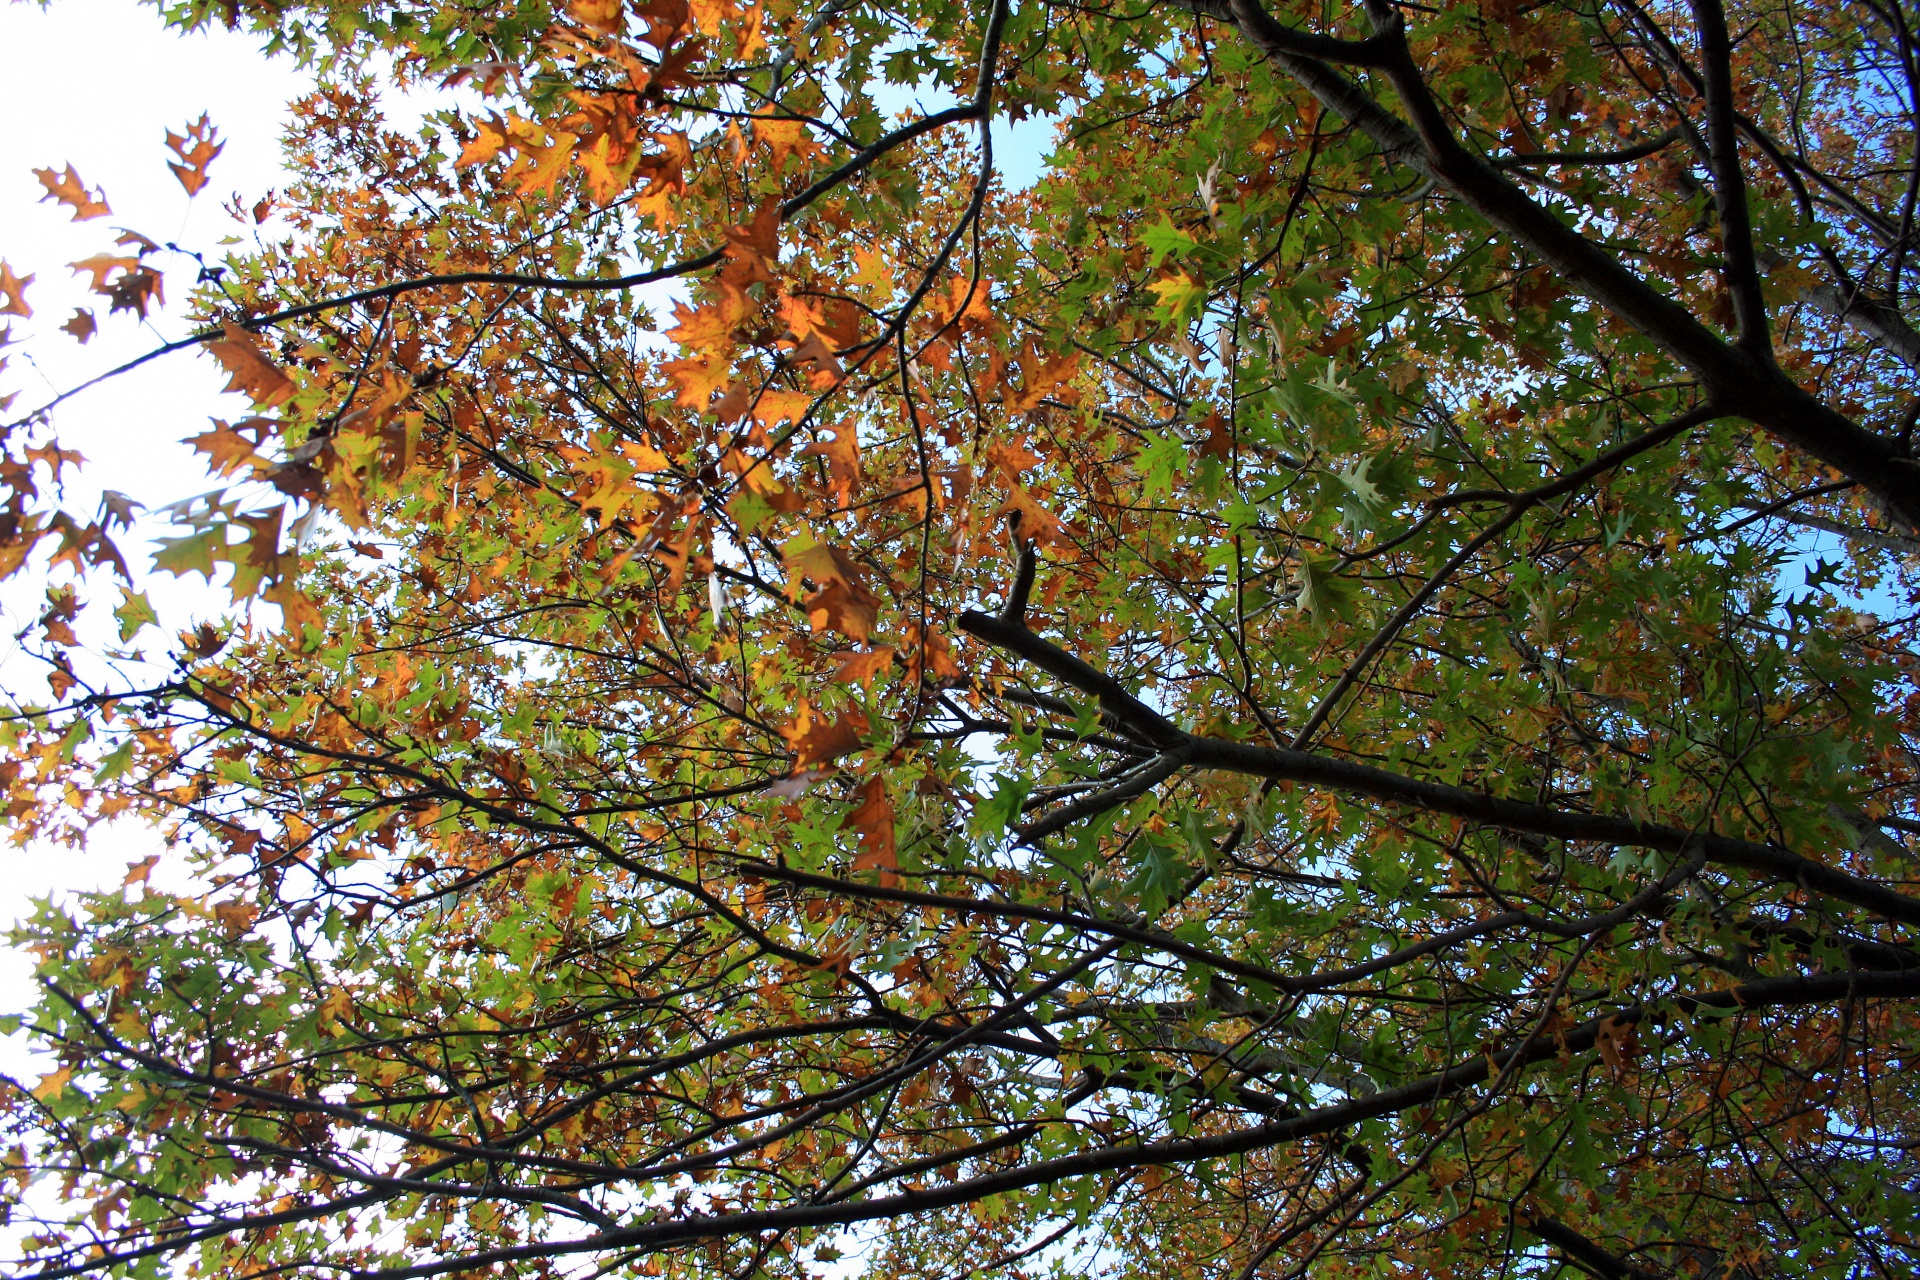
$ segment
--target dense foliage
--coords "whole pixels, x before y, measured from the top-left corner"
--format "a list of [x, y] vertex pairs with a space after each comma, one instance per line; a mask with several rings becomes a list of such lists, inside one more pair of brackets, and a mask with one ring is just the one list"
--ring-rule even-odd
[[[108, 821], [153, 832], [125, 887], [42, 908], [14, 937], [37, 956], [43, 995], [24, 1023], [57, 1067], [0, 1089], [19, 1275], [1354, 1276], [1909, 1276], [1919, 1267], [1920, 689], [1916, 680], [1920, 43], [1894, 0], [1456, 0], [1347, 7], [1245, 0], [595, 0], [357, 5], [351, 0], [167, 0], [173, 23], [242, 26], [321, 70], [285, 144], [299, 183], [241, 218], [293, 229], [239, 246], [183, 305], [258, 415], [196, 437], [220, 488], [174, 511], [156, 569], [230, 586], [228, 615], [174, 638], [127, 572], [131, 499], [71, 510], [59, 402], [10, 409], [0, 570], [45, 603], [25, 636], [51, 687], [13, 690], [0, 779], [21, 849], [83, 844]], [[113, 312], [160, 306], [165, 259], [136, 234], [84, 265]], [[454, 88], [417, 135], [384, 124], [378, 94], [392, 82]], [[1037, 181], [1006, 182], [1004, 122], [1054, 137]], [[19, 267], [0, 278], [19, 335], [60, 342]], [[169, 142], [189, 194], [219, 161], [204, 121]], [[71, 169], [42, 179], [82, 219], [107, 209]]]

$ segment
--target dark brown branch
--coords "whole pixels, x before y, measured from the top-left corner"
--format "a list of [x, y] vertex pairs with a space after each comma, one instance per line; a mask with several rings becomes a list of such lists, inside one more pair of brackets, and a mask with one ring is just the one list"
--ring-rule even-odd
[[1559, 1250], [1577, 1265], [1607, 1280], [1656, 1280], [1656, 1273], [1633, 1266], [1580, 1233], [1550, 1217], [1531, 1212], [1515, 1214], [1514, 1222], [1516, 1226]]
[[1715, 202], [1720, 224], [1724, 273], [1733, 304], [1740, 346], [1760, 362], [1772, 364], [1768, 323], [1757, 270], [1745, 180], [1738, 154], [1739, 136], [1734, 114], [1730, 39], [1721, 0], [1691, 0], [1700, 36], [1704, 73], [1707, 126]]
[[970, 611], [960, 616], [959, 627], [983, 641], [1027, 659], [1067, 683], [1101, 699], [1102, 706], [1142, 733], [1153, 732], [1169, 750], [1182, 749], [1193, 766], [1344, 791], [1503, 829], [1571, 841], [1651, 849], [1678, 855], [1705, 857], [1710, 863], [1753, 871], [1865, 909], [1895, 921], [1920, 926], [1920, 901], [1780, 847], [1623, 817], [1566, 810], [1416, 778], [1362, 764], [1288, 748], [1266, 747], [1187, 734], [1128, 694], [1118, 682], [1024, 628], [1013, 627], [992, 616]]
[[1378, 146], [1384, 157], [1434, 182], [1535, 256], [1586, 296], [1641, 333], [1690, 370], [1716, 402], [1862, 483], [1904, 524], [1920, 530], [1920, 467], [1901, 443], [1870, 432], [1800, 386], [1768, 360], [1724, 340], [1690, 312], [1533, 199], [1492, 164], [1470, 152], [1453, 133], [1411, 55], [1398, 21], [1371, 39], [1392, 44], [1391, 56], [1377, 62], [1392, 84], [1413, 124], [1392, 113], [1329, 62], [1300, 52], [1297, 40], [1276, 38], [1275, 24], [1255, 0], [1231, 0], [1232, 21], [1255, 48]]
[[[1518, 1049], [1482, 1055], [1401, 1086], [1238, 1131], [1101, 1148], [999, 1170], [941, 1185], [868, 1200], [687, 1217], [568, 1241], [513, 1245], [415, 1266], [352, 1274], [372, 1280], [411, 1280], [535, 1258], [633, 1248], [658, 1251], [691, 1241], [833, 1226], [916, 1215], [1065, 1180], [1151, 1165], [1179, 1166], [1251, 1152], [1350, 1129], [1361, 1123], [1424, 1107], [1530, 1065], [1568, 1055], [1592, 1053], [1603, 1033], [1652, 1018], [1658, 1006], [1641, 1004], [1583, 1024], [1559, 1036], [1537, 1036]], [[1888, 974], [1849, 972], [1765, 979], [1718, 992], [1668, 998], [1662, 1005], [1681, 1014], [1920, 996], [1920, 971]], [[80, 1272], [44, 1273], [47, 1280]]]
[[1492, 163], [1500, 168], [1577, 165], [1605, 166], [1627, 163], [1655, 154], [1679, 139], [1681, 135], [1679, 129], [1671, 129], [1635, 145], [1610, 151], [1543, 153], [1518, 153], [1494, 158]]

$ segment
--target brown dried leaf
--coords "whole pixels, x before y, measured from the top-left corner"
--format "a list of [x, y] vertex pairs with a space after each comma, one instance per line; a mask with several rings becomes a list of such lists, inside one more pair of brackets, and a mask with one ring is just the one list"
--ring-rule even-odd
[[231, 375], [226, 390], [244, 392], [260, 407], [276, 407], [292, 397], [296, 388], [291, 379], [260, 351], [254, 336], [231, 322], [223, 322], [224, 339], [209, 339], [207, 349]]
[[51, 168], [33, 170], [34, 175], [47, 190], [41, 201], [55, 200], [73, 209], [73, 221], [88, 220], [110, 214], [111, 210], [105, 199], [103, 190], [90, 193], [74, 167], [68, 164], [63, 175]]

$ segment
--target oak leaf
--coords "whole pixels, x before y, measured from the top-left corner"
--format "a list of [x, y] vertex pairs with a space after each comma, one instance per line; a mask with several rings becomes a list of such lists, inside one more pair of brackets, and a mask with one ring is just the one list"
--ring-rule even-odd
[[794, 755], [793, 775], [798, 775], [816, 766], [829, 764], [836, 759], [859, 749], [870, 726], [865, 715], [857, 711], [842, 712], [830, 718], [818, 717], [808, 700], [802, 699], [797, 704], [795, 718], [780, 732]]
[[859, 643], [866, 643], [878, 616], [881, 600], [859, 585], [836, 580], [828, 584], [808, 598], [804, 605], [811, 626], [816, 630], [833, 630]]
[[789, 541], [781, 550], [782, 561], [790, 576], [789, 595], [798, 597], [800, 579], [805, 577], [822, 587], [836, 583], [845, 586], [853, 586], [859, 582], [860, 570], [857, 562], [839, 548], [815, 541], [810, 536], [802, 534]]
[[865, 685], [878, 675], [890, 669], [896, 652], [890, 647], [882, 646], [867, 652], [854, 652], [842, 658], [833, 676], [834, 682]]
[[82, 345], [86, 344], [97, 330], [97, 324], [91, 312], [81, 308], [76, 308], [74, 316], [61, 325], [60, 329], [76, 338]]
[[111, 299], [110, 314], [124, 310], [135, 311], [142, 319], [146, 318], [148, 304], [163, 302], [162, 274], [156, 269], [141, 263], [109, 283], [104, 292]]
[[816, 331], [809, 334], [795, 346], [788, 359], [795, 366], [811, 366], [811, 385], [817, 390], [826, 390], [838, 384], [845, 376], [845, 372], [835, 352], [823, 339], [820, 333]]
[[214, 475], [222, 477], [230, 476], [248, 463], [258, 463], [257, 441], [247, 438], [224, 421], [215, 418], [213, 429], [186, 440], [198, 452], [206, 454], [209, 459], [209, 469]]
[[898, 883], [898, 868], [894, 810], [883, 778], [873, 777], [863, 784], [858, 793], [861, 802], [844, 820], [859, 837], [860, 849], [852, 863], [854, 870], [878, 869], [881, 886], [892, 887]]
[[5, 305], [0, 307], [0, 314], [31, 318], [32, 310], [25, 300], [24, 293], [26, 286], [34, 281], [35, 276], [31, 273], [23, 277], [16, 276], [5, 260], [0, 260], [0, 296], [6, 299]]
[[109, 294], [109, 278], [116, 272], [130, 272], [139, 268], [141, 264], [140, 257], [100, 253], [69, 264], [75, 274], [84, 273], [91, 275], [89, 287], [93, 293]]
[[230, 940], [237, 940], [250, 930], [259, 913], [256, 907], [248, 903], [233, 901], [216, 903], [212, 908], [212, 914]]
[[166, 131], [166, 145], [178, 158], [178, 162], [169, 161], [168, 165], [191, 198], [208, 183], [207, 166], [223, 151], [224, 143], [216, 141], [217, 131], [204, 112], [199, 120], [186, 125], [184, 135]]
[[766, 146], [771, 153], [771, 170], [777, 175], [785, 168], [788, 160], [797, 157], [803, 163], [822, 150], [813, 139], [804, 120], [796, 118], [777, 118], [757, 115], [753, 120], [753, 136], [755, 141]]
[[1176, 272], [1150, 283], [1146, 287], [1158, 297], [1160, 311], [1165, 317], [1177, 321], [1183, 318], [1193, 309], [1205, 301], [1207, 294], [1206, 286], [1185, 272]]
[[225, 391], [246, 393], [258, 407], [273, 407], [285, 403], [295, 392], [295, 385], [287, 375], [261, 352], [253, 334], [230, 322], [222, 322], [224, 338], [207, 340], [206, 348], [229, 373], [230, 379]]
[[103, 190], [90, 193], [73, 166], [68, 165], [63, 175], [51, 168], [33, 170], [34, 175], [47, 190], [41, 201], [53, 200], [72, 208], [74, 221], [84, 221], [110, 214], [111, 210], [105, 199]]
[[848, 498], [861, 473], [857, 431], [853, 424], [833, 424], [827, 429], [833, 434], [827, 439], [817, 441], [801, 451], [801, 456], [818, 456], [825, 460], [828, 473], [828, 487], [836, 499], [844, 503]]

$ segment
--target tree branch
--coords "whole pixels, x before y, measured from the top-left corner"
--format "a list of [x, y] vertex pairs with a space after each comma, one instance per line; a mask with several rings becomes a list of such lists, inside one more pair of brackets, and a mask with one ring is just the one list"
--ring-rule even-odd
[[1784, 848], [1625, 817], [1564, 810], [1408, 776], [1362, 764], [1288, 748], [1267, 747], [1187, 734], [1130, 696], [1118, 682], [1024, 628], [1013, 627], [990, 615], [968, 611], [958, 619], [961, 629], [994, 646], [1019, 655], [1072, 686], [1100, 698], [1102, 705], [1145, 732], [1151, 729], [1168, 750], [1181, 749], [1194, 766], [1345, 791], [1506, 830], [1581, 842], [1651, 849], [1678, 855], [1701, 855], [1713, 864], [1757, 872], [1907, 924], [1920, 926], [1920, 901], [1805, 857]]

